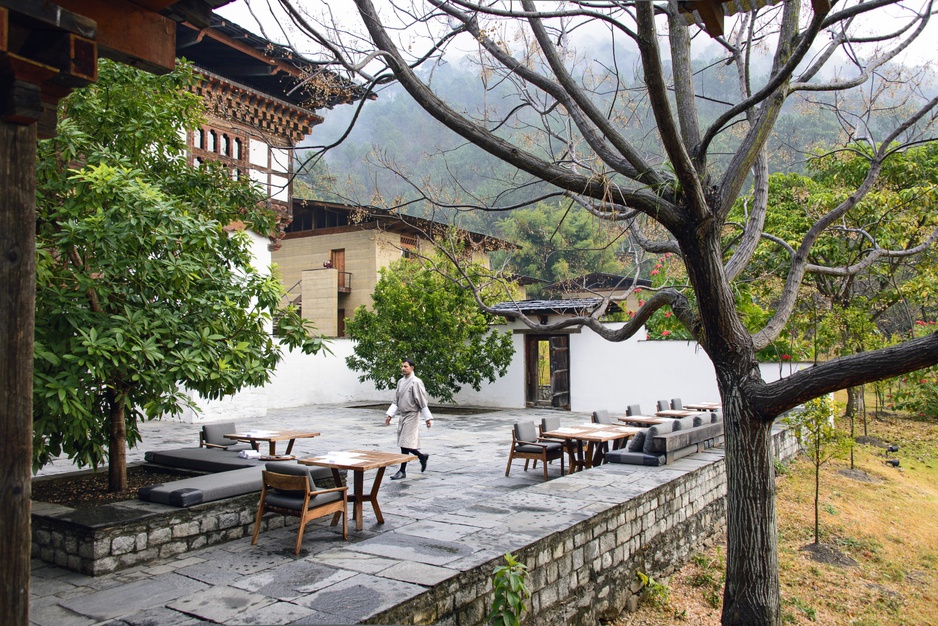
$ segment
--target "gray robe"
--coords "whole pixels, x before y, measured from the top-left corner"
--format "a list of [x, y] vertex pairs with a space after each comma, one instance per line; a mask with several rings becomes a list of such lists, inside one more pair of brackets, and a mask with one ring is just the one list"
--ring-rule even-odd
[[394, 405], [397, 407], [398, 423], [398, 446], [402, 448], [419, 449], [419, 431], [421, 411], [428, 406], [429, 397], [422, 381], [414, 375], [409, 376], [398, 381]]

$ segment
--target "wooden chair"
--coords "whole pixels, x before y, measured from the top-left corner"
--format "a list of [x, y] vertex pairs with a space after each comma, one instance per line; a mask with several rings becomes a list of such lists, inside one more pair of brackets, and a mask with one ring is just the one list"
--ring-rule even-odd
[[512, 442], [506, 470], [506, 477], [509, 476], [512, 461], [517, 458], [525, 460], [525, 468], [527, 472], [529, 461], [539, 461], [543, 462], [544, 480], [548, 480], [547, 464], [553, 460], [559, 458], [561, 462], [561, 477], [565, 472], [564, 455], [565, 447], [562, 443], [542, 440], [538, 437], [535, 422], [515, 423], [512, 432]]
[[633, 404], [627, 406], [626, 413], [627, 416], [633, 416], [642, 415], [642, 411], [639, 404]]
[[663, 411], [670, 410], [671, 408], [670, 402], [667, 400], [657, 400], [657, 411]]
[[262, 471], [263, 485], [257, 513], [252, 541], [252, 545], [256, 545], [263, 515], [268, 512], [273, 512], [300, 518], [294, 554], [299, 554], [306, 525], [312, 520], [329, 515], [333, 515], [332, 526], [336, 525], [341, 515], [343, 521], [342, 538], [348, 540], [348, 509], [347, 486], [316, 490], [308, 469], [297, 464], [292, 467], [285, 463], [286, 467], [278, 467], [276, 472], [269, 469]]
[[672, 398], [670, 402], [671, 406], [671, 409], [676, 410], [683, 410], [683, 404], [681, 398], [677, 397], [678, 398]]

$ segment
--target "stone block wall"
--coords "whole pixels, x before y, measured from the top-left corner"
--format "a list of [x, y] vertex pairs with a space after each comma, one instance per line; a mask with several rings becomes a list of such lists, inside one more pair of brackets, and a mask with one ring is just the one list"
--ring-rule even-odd
[[[710, 462], [681, 460], [676, 463], [700, 465], [663, 484], [613, 506], [564, 530], [546, 536], [514, 551], [515, 556], [530, 569], [527, 584], [532, 594], [524, 622], [541, 626], [578, 625], [594, 626], [601, 619], [612, 619], [625, 610], [634, 610], [642, 589], [636, 572], [661, 580], [681, 567], [697, 552], [709, 546], [725, 529], [726, 474], [723, 459], [714, 455]], [[499, 557], [440, 583], [419, 596], [369, 618], [365, 623], [433, 624], [444, 626], [487, 623], [485, 617], [493, 599], [491, 576], [494, 569], [505, 562]], [[778, 429], [772, 436], [779, 461], [787, 462], [798, 452], [797, 442], [791, 431]], [[606, 465], [603, 471], [616, 471], [625, 466]]]
[[[129, 502], [103, 506], [90, 511], [78, 511], [66, 507], [33, 502], [32, 527], [32, 557], [87, 575], [97, 576], [192, 550], [241, 538], [252, 534], [258, 499], [257, 493], [182, 509], [145, 502]], [[266, 515], [261, 528], [278, 528], [297, 520], [278, 515]]]

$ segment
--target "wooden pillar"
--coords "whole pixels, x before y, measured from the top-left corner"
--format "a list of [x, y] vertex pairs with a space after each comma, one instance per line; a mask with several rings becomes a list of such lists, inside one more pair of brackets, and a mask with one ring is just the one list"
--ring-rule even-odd
[[22, 626], [28, 624], [31, 536], [30, 526], [33, 354], [35, 293], [35, 213], [37, 124], [21, 125], [0, 120], [0, 447], [0, 556], [4, 563], [0, 570], [0, 624]]

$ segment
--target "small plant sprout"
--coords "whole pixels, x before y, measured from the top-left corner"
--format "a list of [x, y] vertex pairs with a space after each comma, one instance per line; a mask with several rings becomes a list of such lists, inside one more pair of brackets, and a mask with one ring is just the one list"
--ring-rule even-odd
[[493, 575], [494, 599], [488, 618], [490, 626], [519, 626], [522, 613], [526, 610], [525, 602], [531, 595], [525, 583], [528, 573], [527, 566], [521, 563], [510, 553], [506, 553], [504, 557], [506, 564], [495, 568]]

